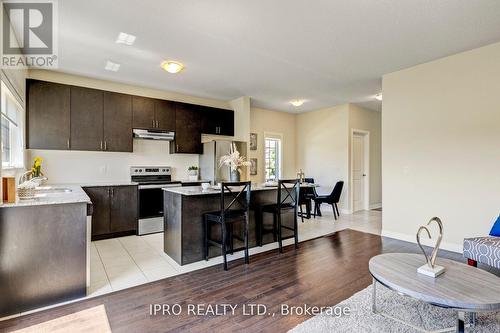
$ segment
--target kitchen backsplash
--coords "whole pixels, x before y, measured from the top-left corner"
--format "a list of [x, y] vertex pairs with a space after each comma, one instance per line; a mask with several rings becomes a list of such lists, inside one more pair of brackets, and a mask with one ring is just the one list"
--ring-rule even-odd
[[192, 165], [198, 166], [198, 155], [184, 154], [169, 154], [169, 141], [158, 141], [134, 139], [133, 153], [96, 152], [76, 151], [32, 150], [28, 150], [28, 163], [31, 163], [34, 157], [39, 156], [43, 158], [43, 163], [42, 170], [45, 175], [49, 179], [48, 183], [76, 183], [118, 181], [130, 181], [130, 166], [139, 165], [167, 165], [173, 168], [173, 179], [187, 179], [187, 168]]

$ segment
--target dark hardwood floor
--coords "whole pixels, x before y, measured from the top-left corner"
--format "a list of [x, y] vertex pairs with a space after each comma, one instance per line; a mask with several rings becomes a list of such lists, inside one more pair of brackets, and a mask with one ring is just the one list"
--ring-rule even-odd
[[[345, 230], [330, 235], [301, 243], [298, 251], [291, 246], [286, 247], [282, 255], [276, 250], [255, 255], [250, 258], [250, 265], [245, 267], [242, 260], [229, 263], [229, 271], [224, 271], [220, 265], [192, 272], [76, 303], [0, 322], [0, 331], [7, 332], [40, 323], [99, 305], [104, 304], [112, 332], [208, 332], [212, 331], [227, 332], [239, 331], [248, 332], [285, 332], [308, 318], [307, 316], [280, 316], [280, 305], [299, 306], [304, 304], [321, 306], [334, 305], [366, 287], [372, 282], [368, 269], [368, 261], [372, 256], [387, 252], [418, 252], [418, 248], [413, 244], [351, 230]], [[187, 315], [187, 304], [239, 304], [235, 315], [218, 316], [214, 315], [201, 316]], [[181, 316], [161, 315], [151, 316], [149, 312], [151, 303], [170, 304], [181, 304], [183, 311]], [[268, 312], [276, 315], [249, 316], [243, 315], [241, 306], [245, 304], [265, 304]], [[440, 251], [441, 256], [457, 260], [464, 261], [459, 254], [444, 251]]]

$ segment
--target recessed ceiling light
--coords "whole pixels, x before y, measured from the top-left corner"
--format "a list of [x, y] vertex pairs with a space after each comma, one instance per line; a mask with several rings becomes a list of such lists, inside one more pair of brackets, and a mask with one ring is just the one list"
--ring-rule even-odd
[[136, 36], [122, 32], [120, 32], [115, 42], [118, 44], [132, 45], [135, 42]]
[[382, 93], [377, 94], [375, 95], [375, 99], [379, 101], [382, 101], [383, 98]]
[[120, 68], [121, 65], [108, 60], [106, 63], [105, 68], [105, 70], [117, 72]]
[[289, 101], [291, 102], [289, 103], [296, 107], [298, 107], [302, 105], [304, 105], [302, 104], [306, 101], [302, 99], [298, 99], [296, 100]]
[[177, 73], [183, 70], [184, 69], [184, 65], [182, 63], [174, 61], [164, 61], [163, 63], [162, 61], [161, 67], [166, 71], [173, 74]]

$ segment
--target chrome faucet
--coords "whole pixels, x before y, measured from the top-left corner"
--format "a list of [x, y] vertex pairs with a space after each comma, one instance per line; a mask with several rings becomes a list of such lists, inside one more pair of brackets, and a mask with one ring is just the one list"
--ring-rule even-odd
[[30, 171], [26, 171], [19, 179], [18, 183], [19, 185], [29, 180], [34, 181], [44, 181], [48, 180], [48, 178], [44, 176], [32, 177], [33, 174], [31, 170]]

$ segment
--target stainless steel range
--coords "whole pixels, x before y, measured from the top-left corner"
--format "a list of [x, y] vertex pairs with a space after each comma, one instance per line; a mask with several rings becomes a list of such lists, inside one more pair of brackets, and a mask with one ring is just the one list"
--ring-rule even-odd
[[163, 194], [162, 188], [169, 187], [176, 187], [181, 186], [181, 182], [171, 180], [171, 167], [165, 166], [133, 166], [130, 171], [131, 177], [131, 181], [138, 183], [139, 195], [139, 211], [138, 234], [142, 235], [160, 232], [164, 231], [163, 218], [164, 213]]

